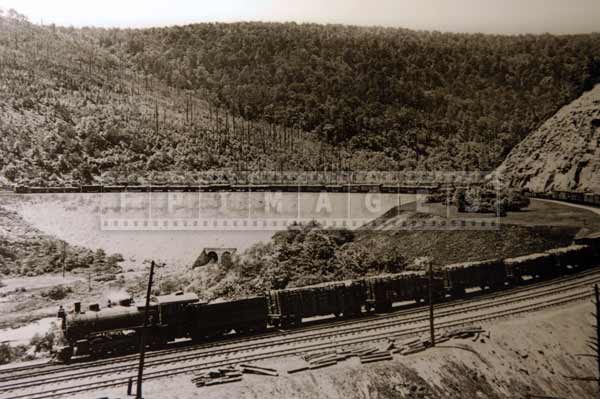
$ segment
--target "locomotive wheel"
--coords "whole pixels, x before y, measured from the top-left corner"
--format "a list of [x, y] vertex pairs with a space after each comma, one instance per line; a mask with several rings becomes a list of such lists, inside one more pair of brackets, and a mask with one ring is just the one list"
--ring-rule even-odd
[[103, 356], [110, 352], [110, 339], [106, 337], [97, 337], [90, 340], [90, 356], [95, 358]]

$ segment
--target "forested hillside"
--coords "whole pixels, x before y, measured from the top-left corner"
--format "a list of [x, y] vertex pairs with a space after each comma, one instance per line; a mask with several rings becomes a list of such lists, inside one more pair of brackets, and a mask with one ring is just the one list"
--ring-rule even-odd
[[0, 169], [6, 181], [36, 184], [101, 181], [192, 181], [194, 170], [262, 170], [471, 169], [493, 169], [513, 146], [565, 104], [593, 85], [600, 76], [600, 35], [558, 36], [489, 36], [356, 27], [262, 23], [206, 24], [136, 30], [83, 28], [79, 29], [34, 25], [12, 10], [0, 18]]
[[138, 67], [184, 89], [207, 88], [215, 101], [228, 107], [232, 112], [251, 119], [263, 119], [316, 132], [324, 140], [333, 144], [343, 144], [350, 150], [369, 150], [382, 154], [382, 161], [390, 167], [408, 168], [417, 166], [433, 168], [490, 168], [501, 162], [508, 151], [530, 131], [541, 124], [563, 105], [578, 97], [585, 88], [589, 89], [600, 76], [600, 35], [570, 36], [506, 36], [451, 34], [393, 29], [287, 24], [240, 23], [236, 24], [204, 24], [181, 27], [109, 33], [111, 43], [126, 43], [127, 52]]
[[250, 122], [206, 102], [204, 94], [188, 91], [169, 85], [159, 77], [138, 71], [126, 51], [115, 44], [108, 46], [104, 38], [109, 31], [32, 25], [22, 16], [14, 12], [0, 20], [0, 182], [46, 185], [100, 181], [110, 184], [116, 182], [193, 182], [195, 170], [318, 170], [317, 164], [331, 164], [339, 158], [331, 146], [321, 142], [312, 134], [260, 121]]
[[538, 129], [530, 134], [512, 150], [496, 172], [514, 187], [525, 189], [535, 192], [543, 192], [553, 190], [600, 192], [600, 84], [573, 102], [564, 107]]

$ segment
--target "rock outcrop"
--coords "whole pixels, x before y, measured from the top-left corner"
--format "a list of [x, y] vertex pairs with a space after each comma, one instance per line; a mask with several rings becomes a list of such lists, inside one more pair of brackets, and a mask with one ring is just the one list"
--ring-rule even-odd
[[537, 192], [556, 190], [587, 191], [600, 192], [600, 83], [576, 100], [565, 106], [537, 130], [530, 134], [518, 145], [514, 148], [496, 172], [499, 176], [503, 176], [513, 187], [524, 188]]

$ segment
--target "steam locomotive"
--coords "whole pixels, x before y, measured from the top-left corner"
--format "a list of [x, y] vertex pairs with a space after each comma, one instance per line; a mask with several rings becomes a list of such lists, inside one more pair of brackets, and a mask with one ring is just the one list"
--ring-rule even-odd
[[[312, 286], [270, 291], [261, 296], [217, 303], [201, 302], [196, 294], [179, 292], [174, 294], [152, 297], [148, 311], [149, 316], [145, 342], [151, 348], [159, 348], [176, 339], [187, 338], [197, 341], [216, 339], [231, 333], [259, 333], [270, 328], [300, 326], [305, 318], [328, 315], [339, 317], [358, 317], [368, 312], [386, 312], [391, 310], [393, 303], [409, 301], [427, 302], [429, 290], [429, 279], [425, 272], [419, 271], [369, 277], [353, 280], [326, 283]], [[498, 289], [530, 279], [551, 277], [600, 264], [600, 232], [577, 240], [573, 245], [530, 255], [506, 259], [497, 259], [448, 265], [435, 274], [432, 285], [436, 301], [460, 297], [470, 288]], [[96, 303], [83, 310], [79, 302], [68, 312], [61, 308], [59, 314], [64, 343], [54, 349], [57, 359], [66, 363], [74, 356], [104, 356], [132, 351], [138, 348], [140, 334], [143, 327], [145, 306], [136, 305], [128, 298], [101, 309]]]

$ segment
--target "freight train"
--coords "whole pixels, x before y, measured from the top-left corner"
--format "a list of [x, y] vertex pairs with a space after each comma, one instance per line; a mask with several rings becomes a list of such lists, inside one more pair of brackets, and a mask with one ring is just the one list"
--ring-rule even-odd
[[583, 192], [565, 191], [550, 191], [546, 192], [526, 192], [525, 194], [530, 197], [537, 198], [545, 199], [549, 199], [580, 204], [587, 205], [596, 206], [600, 206], [600, 193]]
[[413, 184], [409, 185], [387, 184], [342, 184], [338, 185], [326, 184], [267, 184], [263, 185], [251, 184], [224, 184], [211, 183], [209, 184], [201, 184], [175, 185], [171, 184], [161, 185], [129, 185], [125, 184], [111, 185], [58, 186], [44, 187], [16, 186], [13, 191], [17, 194], [48, 194], [71, 193], [109, 193], [132, 192], [257, 192], [273, 191], [280, 192], [332, 192], [355, 193], [370, 193], [374, 192], [414, 194], [418, 192], [432, 192], [440, 189], [440, 185], [431, 184], [423, 185]]
[[[209, 339], [217, 339], [232, 332], [253, 334], [280, 327], [287, 328], [301, 325], [304, 319], [315, 316], [358, 317], [369, 312], [388, 312], [394, 303], [411, 301], [427, 302], [429, 295], [429, 278], [425, 272], [418, 271], [369, 277], [353, 280], [326, 283], [312, 286], [268, 291], [263, 295], [250, 298], [214, 303], [201, 302], [195, 293], [179, 293], [153, 297], [150, 302], [146, 344], [152, 348], [159, 348], [176, 339], [187, 338], [200, 342]], [[551, 277], [600, 264], [600, 233], [580, 239], [570, 246], [535, 254], [507, 259], [497, 259], [448, 265], [435, 273], [432, 286], [436, 301], [460, 297], [469, 289], [498, 289], [527, 280]], [[101, 309], [96, 303], [84, 311], [78, 302], [68, 313], [61, 308], [58, 315], [61, 320], [62, 343], [54, 349], [58, 360], [68, 362], [72, 356], [103, 356], [136, 350], [143, 324], [145, 306], [138, 306], [130, 300], [123, 300]]]

